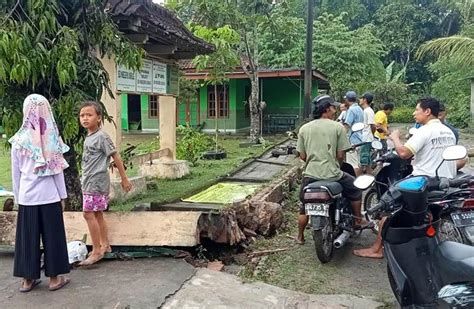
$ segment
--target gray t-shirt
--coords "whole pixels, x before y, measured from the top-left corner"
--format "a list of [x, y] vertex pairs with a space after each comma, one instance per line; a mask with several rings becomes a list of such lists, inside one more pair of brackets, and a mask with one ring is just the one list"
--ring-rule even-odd
[[82, 159], [82, 177], [81, 181], [82, 185], [82, 192], [85, 194], [108, 194], [110, 189], [110, 180], [108, 172], [108, 168], [110, 163], [110, 157], [117, 151], [110, 137], [103, 131], [100, 129], [92, 134], [87, 136], [84, 142], [84, 147]]

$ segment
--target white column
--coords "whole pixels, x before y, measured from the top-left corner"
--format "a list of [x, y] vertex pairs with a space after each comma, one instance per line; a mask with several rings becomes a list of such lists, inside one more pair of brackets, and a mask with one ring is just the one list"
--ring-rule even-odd
[[104, 104], [108, 114], [113, 118], [114, 123], [109, 122], [105, 120], [103, 128], [105, 132], [109, 134], [112, 140], [118, 149], [120, 149], [122, 137], [121, 116], [121, 104], [120, 97], [117, 93], [116, 89], [116, 85], [117, 71], [116, 64], [113, 58], [106, 57], [104, 58], [100, 58], [105, 70], [109, 73], [109, 86], [113, 94], [115, 94], [115, 98], [110, 97], [107, 91], [104, 88], [102, 95], [101, 100]]
[[159, 121], [160, 149], [166, 148], [170, 149], [170, 156], [161, 159], [168, 160], [176, 160], [176, 98], [172, 96], [159, 96]]

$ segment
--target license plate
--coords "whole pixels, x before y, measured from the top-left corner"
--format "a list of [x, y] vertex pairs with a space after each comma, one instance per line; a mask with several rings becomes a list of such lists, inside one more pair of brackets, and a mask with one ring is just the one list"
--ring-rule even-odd
[[467, 212], [451, 213], [451, 217], [456, 227], [474, 226], [474, 211], [469, 211]]
[[305, 206], [306, 214], [312, 216], [322, 216], [329, 217], [329, 206], [328, 204], [316, 203], [306, 203]]

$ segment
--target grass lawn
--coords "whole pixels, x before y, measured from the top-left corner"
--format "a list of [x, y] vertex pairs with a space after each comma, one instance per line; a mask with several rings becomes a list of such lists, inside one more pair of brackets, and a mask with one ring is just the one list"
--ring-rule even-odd
[[[194, 192], [209, 185], [219, 177], [224, 176], [248, 159], [259, 155], [266, 149], [262, 146], [246, 148], [239, 148], [239, 143], [246, 141], [246, 137], [220, 137], [220, 143], [227, 152], [227, 158], [224, 160], [199, 160], [195, 166], [191, 166], [191, 174], [181, 179], [175, 180], [167, 180], [159, 179], [155, 180], [158, 189], [152, 191], [148, 191], [147, 193], [122, 203], [115, 203], [110, 206], [112, 210], [126, 211], [131, 209], [135, 205], [140, 203], [153, 202], [163, 203], [175, 201], [185, 197]], [[150, 135], [148, 138], [144, 137], [137, 139], [135, 137], [124, 140], [124, 144], [128, 143], [133, 144], [139, 143], [141, 147], [148, 144], [155, 138]], [[283, 136], [267, 137], [267, 147], [284, 139], [284, 135]], [[134, 170], [127, 172], [132, 175]], [[151, 146], [145, 146], [148, 150]]]
[[4, 148], [4, 139], [0, 139], [0, 185], [5, 187], [6, 189], [11, 190], [11, 170], [10, 155], [10, 151]]
[[[9, 191], [13, 190], [12, 189], [11, 178], [11, 174], [10, 151], [4, 147], [5, 141], [3, 138], [0, 138], [0, 186], [6, 187], [5, 188]], [[7, 198], [8, 197], [0, 197], [0, 210], [2, 209], [3, 205], [3, 204]]]

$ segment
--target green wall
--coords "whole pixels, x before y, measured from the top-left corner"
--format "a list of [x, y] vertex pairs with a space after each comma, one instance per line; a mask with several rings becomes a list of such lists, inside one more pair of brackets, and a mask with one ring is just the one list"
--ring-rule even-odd
[[[236, 114], [237, 86], [237, 80], [230, 80], [228, 84], [229, 86], [229, 116], [226, 118], [218, 118], [217, 122], [217, 126], [218, 130], [222, 131], [229, 130], [235, 130], [236, 126], [237, 112]], [[199, 93], [200, 97], [200, 107], [201, 113], [200, 115], [201, 121], [206, 123], [203, 129], [211, 130], [215, 129], [216, 121], [214, 117], [208, 118], [207, 104], [208, 90], [208, 86], [202, 86]]]
[[121, 118], [122, 130], [128, 131], [129, 130], [128, 119], [128, 98], [127, 94], [122, 94], [120, 95], [121, 107]]
[[159, 119], [157, 118], [150, 118], [149, 115], [149, 95], [140, 95], [141, 115], [141, 125], [142, 123], [141, 129], [144, 130], [158, 130], [159, 128]]
[[250, 127], [250, 117], [245, 115], [246, 105], [243, 103], [249, 99], [246, 96], [246, 86], [250, 94], [250, 87], [251, 85], [249, 79], [237, 79], [236, 82], [237, 93], [236, 102], [236, 111], [237, 115], [236, 120], [236, 128], [241, 129]]
[[[304, 89], [300, 89], [300, 80], [296, 78], [266, 78], [261, 80], [261, 90], [263, 93], [262, 99], [268, 104], [263, 114], [299, 115], [300, 111], [300, 93], [303, 101], [303, 93]], [[245, 116], [246, 87], [250, 92], [250, 81], [247, 79], [234, 79], [229, 81], [229, 118], [218, 118], [218, 129], [222, 131], [225, 130], [233, 130], [245, 129], [250, 126], [250, 118]], [[202, 86], [198, 92], [199, 98], [199, 103], [195, 101], [190, 103], [190, 125], [195, 126], [203, 122], [207, 123], [203, 129], [212, 130], [215, 128], [215, 118], [208, 118], [207, 111], [207, 99], [208, 95], [207, 86]], [[159, 130], [159, 120], [155, 118], [149, 118], [149, 95], [141, 95], [140, 97], [142, 130]], [[121, 121], [123, 130], [129, 131], [128, 116], [128, 98], [127, 94], [120, 94], [120, 101], [122, 106]], [[186, 104], [182, 103], [177, 105], [178, 111], [178, 124], [186, 125]], [[313, 97], [317, 95], [318, 91], [317, 81], [313, 81]], [[301, 87], [303, 87], [303, 81], [301, 81]]]
[[[302, 107], [304, 96], [304, 81], [297, 78], [261, 78], [261, 91], [263, 91], [262, 100], [268, 104], [263, 114], [297, 115], [298, 117], [302, 111]], [[250, 125], [250, 118], [245, 115], [246, 108], [244, 102], [249, 98], [246, 98], [246, 88], [251, 86], [249, 79], [234, 79], [229, 81], [229, 109], [229, 117], [225, 119], [220, 118], [218, 121], [218, 129], [223, 130], [225, 128], [231, 130], [247, 129]], [[206, 122], [205, 129], [215, 129], [215, 118], [208, 118], [207, 111], [207, 105], [208, 89], [206, 85], [200, 88], [199, 94], [200, 98], [201, 122]], [[312, 84], [312, 97], [316, 96], [318, 92], [318, 87], [317, 82], [315, 79]]]
[[[263, 114], [299, 115], [303, 107], [304, 97], [304, 80], [296, 78], [267, 78], [262, 81], [263, 100], [268, 104]], [[318, 90], [317, 80], [313, 80], [312, 85], [312, 98], [317, 96]]]
[[[196, 96], [193, 97], [189, 102], [189, 125], [192, 126], [196, 126], [200, 124], [199, 118], [199, 114], [198, 97], [197, 97], [199, 94], [196, 90]], [[187, 104], [183, 101], [184, 102], [177, 102], [177, 111], [178, 115], [177, 122], [178, 125], [187, 125], [186, 108]]]

